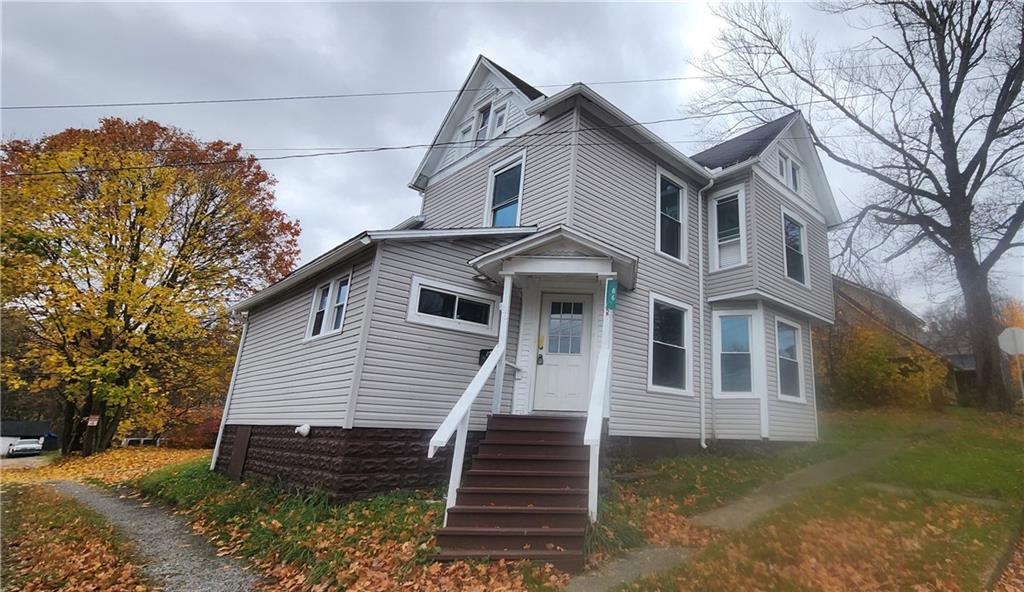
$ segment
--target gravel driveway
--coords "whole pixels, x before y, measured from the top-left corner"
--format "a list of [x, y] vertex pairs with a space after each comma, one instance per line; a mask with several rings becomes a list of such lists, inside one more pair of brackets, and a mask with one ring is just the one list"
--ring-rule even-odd
[[217, 557], [214, 550], [206, 540], [194, 534], [184, 519], [169, 513], [165, 508], [133, 498], [122, 498], [115, 494], [75, 482], [57, 482], [52, 485], [61, 493], [76, 499], [102, 515], [124, 535], [134, 541], [140, 555], [145, 561], [144, 570], [164, 592], [239, 592], [251, 590], [260, 579], [244, 569], [244, 563], [228, 557]]

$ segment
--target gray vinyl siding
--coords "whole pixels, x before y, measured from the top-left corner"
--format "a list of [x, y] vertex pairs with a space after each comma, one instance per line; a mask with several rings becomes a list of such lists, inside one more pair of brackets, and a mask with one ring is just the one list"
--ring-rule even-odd
[[[228, 409], [227, 424], [271, 425], [299, 425], [342, 426], [350, 394], [353, 369], [356, 360], [373, 254], [371, 250], [352, 261], [342, 263], [269, 304], [250, 312], [246, 337], [243, 344]], [[353, 270], [342, 332], [306, 340], [306, 334], [314, 290], [324, 283], [346, 275], [349, 269]]]
[[448, 228], [479, 227], [484, 225], [490, 167], [526, 150], [526, 161], [522, 192], [520, 224], [526, 226], [534, 225], [545, 228], [564, 223], [567, 217], [570, 180], [570, 165], [572, 153], [570, 143], [573, 118], [569, 112], [530, 131], [531, 134], [553, 134], [518, 139], [436, 182], [432, 181], [423, 194], [422, 214], [426, 217], [425, 228]]
[[[717, 180], [714, 186], [708, 190], [707, 197], [713, 196], [719, 191], [738, 186], [744, 187], [745, 200], [746, 264], [719, 271], [711, 270], [711, 250], [716, 243], [709, 239], [705, 249], [705, 265], [707, 281], [705, 295], [709, 298], [748, 291], [754, 288], [757, 274], [756, 261], [753, 255], [759, 243], [755, 225], [754, 203], [757, 199], [752, 190], [750, 173], [746, 172], [728, 179]], [[709, 212], [708, 200], [700, 211], [704, 219], [705, 236], [710, 237]]]
[[[817, 438], [816, 415], [816, 405], [812, 367], [812, 349], [810, 326], [808, 321], [766, 306], [765, 311], [765, 329], [767, 360], [767, 379], [770, 439], [786, 441], [813, 441]], [[800, 371], [803, 376], [803, 386], [806, 402], [802, 403], [779, 399], [778, 366], [776, 339], [776, 319], [780, 313], [785, 321], [797, 323], [800, 327], [801, 351]]]
[[[354, 422], [354, 427], [387, 427], [436, 429], [478, 371], [478, 356], [481, 349], [493, 348], [497, 341], [497, 336], [480, 335], [408, 322], [407, 313], [413, 275], [434, 279], [462, 287], [491, 292], [500, 300], [500, 286], [473, 279], [477, 272], [467, 264], [468, 260], [506, 243], [510, 239], [398, 242], [385, 243], [382, 248], [376, 298], [365, 350], [362, 373], [357, 395]], [[475, 429], [483, 429], [485, 414], [490, 411], [493, 389], [492, 378], [481, 393], [473, 412], [471, 425]], [[521, 299], [514, 291], [508, 346], [508, 351], [515, 352]], [[506, 370], [502, 410], [510, 410], [514, 377], [511, 370]]]
[[[796, 203], [795, 199], [784, 196], [776, 187], [765, 180], [762, 173], [758, 172], [752, 177], [755, 197], [752, 209], [755, 213], [754, 232], [759, 240], [755, 252], [758, 287], [765, 293], [784, 302], [790, 302], [803, 309], [827, 319], [832, 319], [834, 308], [828, 246], [827, 229], [824, 223], [817, 219], [801, 204]], [[800, 217], [805, 224], [806, 245], [810, 288], [804, 286], [786, 276], [782, 220], [783, 206]]]
[[709, 437], [713, 439], [724, 439], [761, 440], [761, 402], [759, 398], [714, 398], [713, 393], [713, 365], [719, 363], [714, 358], [713, 342], [714, 320], [713, 311], [734, 310], [753, 310], [757, 308], [757, 301], [741, 301], [739, 302], [717, 303], [706, 308], [705, 331], [705, 356], [707, 372], [705, 383], [708, 395], [706, 402], [706, 420]]
[[[614, 349], [612, 379], [610, 434], [695, 438], [699, 436], [698, 399], [694, 396], [648, 392], [649, 296], [651, 292], [691, 305], [693, 317], [698, 312], [697, 257], [697, 186], [689, 182], [687, 189], [687, 217], [688, 265], [656, 254], [657, 188], [657, 163], [609, 130], [594, 130], [599, 124], [584, 117], [578, 150], [572, 222], [574, 228], [638, 257], [639, 261], [636, 290], [620, 292], [614, 319]], [[696, 371], [691, 367], [687, 377], [692, 385]], [[697, 326], [693, 324], [693, 345], [697, 344]], [[673, 177], [685, 181], [685, 176], [668, 171]]]

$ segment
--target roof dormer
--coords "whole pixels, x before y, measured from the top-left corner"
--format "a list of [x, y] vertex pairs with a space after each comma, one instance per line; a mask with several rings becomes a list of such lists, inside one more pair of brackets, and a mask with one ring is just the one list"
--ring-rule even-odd
[[446, 115], [410, 184], [412, 188], [422, 191], [436, 173], [442, 170], [463, 165], [497, 147], [501, 138], [511, 136], [513, 131], [527, 127], [527, 122], [534, 119], [525, 112], [533, 101], [545, 97], [542, 93], [481, 54], [477, 59]]

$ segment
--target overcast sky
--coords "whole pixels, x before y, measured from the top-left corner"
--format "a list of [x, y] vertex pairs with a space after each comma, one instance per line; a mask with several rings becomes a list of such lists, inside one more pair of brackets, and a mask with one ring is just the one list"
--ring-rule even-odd
[[[459, 88], [477, 54], [484, 54], [534, 85], [549, 95], [571, 83], [693, 75], [687, 60], [706, 51], [720, 26], [705, 4], [328, 4], [175, 4], [21, 4], [5, 2], [2, 7], [2, 104], [9, 105], [203, 99]], [[450, 93], [294, 102], [3, 112], [2, 138], [37, 137], [69, 127], [92, 127], [101, 116], [143, 117], [190, 130], [202, 139], [235, 141], [263, 156], [301, 152], [301, 148], [360, 147], [430, 142], [454, 95]], [[423, 153], [423, 149], [264, 163], [277, 178], [279, 207], [302, 224], [302, 258], [305, 262], [362, 230], [387, 228], [418, 212], [419, 196], [406, 186]], [[599, 85], [593, 87], [639, 121], [675, 117], [700, 81], [647, 84]], [[917, 312], [956, 291], [940, 281], [926, 286], [911, 259], [893, 263], [902, 299]], [[865, 185], [857, 175], [825, 163], [843, 216], [854, 213]], [[858, 35], [843, 22], [812, 13], [803, 4], [786, 5], [799, 28], [827, 30], [829, 40]], [[999, 268], [1004, 291], [1024, 295], [1024, 261], [1019, 256]], [[651, 127], [666, 140], [699, 140], [699, 130], [679, 122]], [[675, 144], [687, 154], [699, 151], [700, 144]]]

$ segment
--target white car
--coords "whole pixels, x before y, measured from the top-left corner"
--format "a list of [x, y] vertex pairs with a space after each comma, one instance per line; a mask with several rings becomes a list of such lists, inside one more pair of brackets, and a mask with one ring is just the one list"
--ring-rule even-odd
[[43, 448], [42, 445], [42, 438], [37, 439], [22, 439], [17, 442], [10, 445], [8, 449], [7, 456], [11, 457], [25, 455], [34, 455], [41, 454]]

